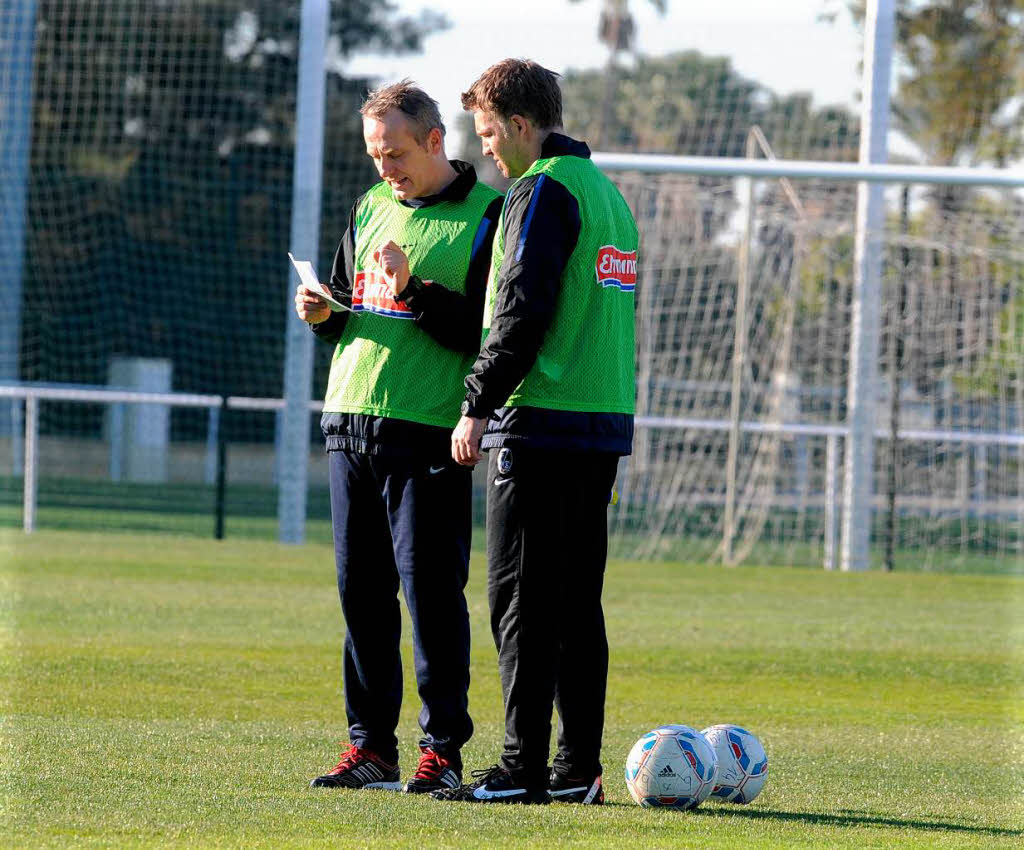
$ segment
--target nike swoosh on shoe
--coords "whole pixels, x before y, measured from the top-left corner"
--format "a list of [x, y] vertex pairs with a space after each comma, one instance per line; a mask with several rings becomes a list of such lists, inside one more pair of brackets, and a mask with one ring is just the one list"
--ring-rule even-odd
[[590, 787], [586, 785], [582, 785], [577, 787], [573, 787], [556, 790], [550, 790], [549, 792], [552, 797], [558, 797], [580, 792], [587, 791]]
[[476, 788], [473, 792], [474, 797], [481, 800], [503, 798], [526, 793], [526, 788], [491, 791], [484, 788]]

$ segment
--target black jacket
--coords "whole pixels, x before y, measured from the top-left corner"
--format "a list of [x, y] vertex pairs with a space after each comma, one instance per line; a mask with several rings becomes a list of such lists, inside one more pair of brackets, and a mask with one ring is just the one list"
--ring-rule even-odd
[[[492, 244], [502, 201], [498, 198], [488, 207], [481, 225], [485, 230], [484, 238], [476, 242], [465, 281], [465, 295], [446, 288], [438, 282], [426, 287], [414, 276], [399, 298], [414, 312], [416, 324], [443, 346], [454, 350], [475, 353], [479, 351], [483, 310]], [[334, 412], [322, 414], [321, 424], [328, 452], [340, 450], [444, 460], [450, 456], [450, 429], [389, 417]], [[329, 286], [336, 298], [345, 305], [351, 304], [355, 251], [355, 214], [364, 196], [360, 196], [352, 207], [347, 228], [335, 255]], [[458, 177], [437, 195], [400, 202], [414, 208], [465, 199], [477, 181], [475, 170], [467, 162], [451, 161]], [[322, 323], [310, 326], [317, 338], [337, 345], [349, 315], [348, 311], [339, 311]]]
[[[577, 243], [582, 225], [576, 197], [557, 181], [534, 176], [515, 182], [505, 201], [503, 227], [505, 252], [499, 276], [490, 332], [466, 382], [467, 393], [462, 412], [476, 418], [489, 418], [482, 444], [485, 450], [511, 444], [575, 451], [602, 451], [630, 454], [633, 434], [632, 414], [571, 412], [524, 406], [503, 407], [507, 399], [532, 368], [555, 313], [563, 273]], [[588, 145], [553, 132], [542, 145], [541, 158], [567, 155], [590, 158]]]

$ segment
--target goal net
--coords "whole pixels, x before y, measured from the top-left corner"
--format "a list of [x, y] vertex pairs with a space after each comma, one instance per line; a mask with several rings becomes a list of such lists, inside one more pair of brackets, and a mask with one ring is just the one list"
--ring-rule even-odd
[[[0, 223], [4, 317], [0, 324], [0, 382], [281, 399], [286, 318], [293, 284], [286, 254], [291, 216], [299, 22], [298, 1], [16, 0], [0, 9], [0, 30], [21, 53], [0, 59], [1, 134], [25, 151], [0, 160], [5, 200], [21, 189], [20, 210], [6, 204]], [[251, 531], [257, 519], [274, 537], [277, 511], [275, 456], [279, 414], [273, 409], [217, 411], [203, 406], [43, 400], [39, 401], [38, 498], [41, 525], [210, 531], [217, 439], [227, 438], [228, 515], [237, 532]], [[368, 80], [328, 78], [320, 250], [313, 263], [326, 274], [354, 198], [375, 178], [355, 117]], [[21, 499], [23, 402], [0, 397], [0, 473], [5, 521], [17, 525]], [[325, 466], [316, 450], [310, 464], [311, 516], [327, 518]], [[317, 345], [314, 387], [324, 387], [330, 351]]]
[[[621, 498], [612, 515], [618, 552], [664, 557], [764, 563], [837, 565], [850, 356], [857, 183], [840, 181], [760, 179], [750, 188], [744, 179], [625, 172], [614, 175], [638, 217], [642, 234], [641, 277], [637, 292], [638, 426], [634, 453], [620, 472]], [[1020, 190], [893, 185], [886, 189], [881, 315], [871, 527], [856, 531], [870, 536], [873, 565], [977, 568], [995, 557], [1005, 567], [1024, 568], [1024, 203]], [[737, 353], [737, 291], [745, 275], [747, 325], [737, 404], [733, 404], [733, 367]], [[734, 488], [728, 489], [730, 425], [737, 424]], [[726, 505], [731, 498], [736, 509], [731, 535], [726, 532]]]

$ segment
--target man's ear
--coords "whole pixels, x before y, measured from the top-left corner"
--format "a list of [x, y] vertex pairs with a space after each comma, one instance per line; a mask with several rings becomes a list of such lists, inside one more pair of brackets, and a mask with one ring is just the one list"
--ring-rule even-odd
[[427, 151], [432, 155], [436, 155], [443, 149], [443, 136], [439, 128], [434, 127], [430, 130], [427, 137], [426, 144]]
[[522, 138], [529, 134], [531, 127], [530, 120], [524, 116], [517, 114], [513, 114], [509, 119], [509, 123], [515, 135]]

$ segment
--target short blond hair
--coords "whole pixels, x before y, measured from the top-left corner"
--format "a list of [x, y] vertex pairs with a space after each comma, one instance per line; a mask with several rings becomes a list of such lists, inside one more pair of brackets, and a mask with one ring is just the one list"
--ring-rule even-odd
[[369, 92], [367, 97], [360, 109], [360, 116], [380, 119], [389, 111], [397, 109], [408, 118], [413, 126], [413, 134], [419, 143], [423, 144], [432, 129], [438, 128], [443, 138], [446, 130], [442, 120], [437, 102], [409, 79], [378, 88]]

